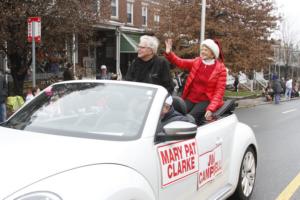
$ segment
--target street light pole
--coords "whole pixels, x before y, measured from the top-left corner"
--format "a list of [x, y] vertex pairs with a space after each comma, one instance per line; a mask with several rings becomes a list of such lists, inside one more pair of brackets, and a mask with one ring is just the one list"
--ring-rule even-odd
[[116, 66], [117, 80], [122, 80], [122, 75], [120, 67], [120, 55], [121, 51], [120, 53], [121, 39], [121, 32], [120, 27], [116, 27], [116, 33], [115, 31], [116, 35]]
[[76, 36], [75, 32], [73, 32], [72, 41], [72, 53], [73, 67], [73, 74], [76, 75], [77, 75], [76, 72]]
[[200, 34], [200, 46], [201, 44], [204, 40], [205, 32], [205, 24], [206, 8], [206, 0], [202, 0], [202, 4], [201, 19]]
[[36, 68], [35, 53], [36, 55], [35, 50], [35, 28], [36, 28], [35, 26], [36, 22], [34, 22], [36, 21], [32, 22], [32, 86], [33, 88], [36, 87]]

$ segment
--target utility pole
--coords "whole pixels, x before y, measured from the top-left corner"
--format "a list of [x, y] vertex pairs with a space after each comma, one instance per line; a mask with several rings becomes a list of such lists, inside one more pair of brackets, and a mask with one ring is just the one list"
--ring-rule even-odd
[[116, 66], [117, 80], [122, 80], [122, 75], [120, 67], [120, 53], [121, 37], [121, 32], [120, 27], [116, 27], [116, 33], [115, 31], [116, 37]]
[[76, 75], [76, 41], [77, 43], [76, 39], [76, 35], [74, 31], [72, 37], [72, 54], [73, 70], [73, 74]]
[[206, 8], [206, 0], [202, 0], [202, 6], [201, 15], [201, 19], [200, 34], [200, 46], [201, 48], [201, 44], [204, 40], [205, 34], [205, 24]]
[[37, 22], [32, 22], [32, 86], [33, 88], [36, 87], [36, 68], [35, 53], [36, 55], [35, 50], [35, 23]]

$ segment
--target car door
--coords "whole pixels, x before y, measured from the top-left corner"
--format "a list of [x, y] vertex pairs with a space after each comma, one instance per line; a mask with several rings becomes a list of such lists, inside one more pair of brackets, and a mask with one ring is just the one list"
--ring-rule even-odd
[[186, 140], [165, 142], [157, 145], [156, 146], [158, 158], [159, 184], [159, 199], [189, 200], [198, 199], [196, 200], [207, 199], [221, 196], [228, 191], [231, 187], [228, 183], [229, 171], [229, 166], [231, 159], [234, 132], [237, 120], [234, 114], [230, 116], [202, 126], [198, 127], [196, 137], [192, 139]]
[[159, 176], [159, 189], [158, 187], [159, 195], [159, 199], [162, 200], [170, 199], [175, 200], [197, 200], [197, 192], [198, 162], [197, 143], [195, 138], [187, 140], [179, 140], [161, 143], [156, 145]]
[[234, 132], [237, 121], [235, 115], [230, 116], [205, 125], [198, 128], [196, 138], [199, 157], [198, 159], [199, 163], [198, 179], [197, 186], [197, 191], [199, 199], [209, 199], [213, 197], [217, 197], [222, 194], [228, 192], [231, 186], [228, 184], [229, 172], [230, 172], [229, 168], [232, 155], [232, 151]]

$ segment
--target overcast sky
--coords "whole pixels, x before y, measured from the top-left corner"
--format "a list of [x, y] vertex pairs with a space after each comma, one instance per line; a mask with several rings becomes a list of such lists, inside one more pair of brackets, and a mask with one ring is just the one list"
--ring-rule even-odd
[[287, 27], [292, 31], [288, 31], [294, 34], [296, 40], [300, 41], [300, 0], [275, 0], [275, 1], [280, 12], [282, 13], [284, 18], [287, 22]]

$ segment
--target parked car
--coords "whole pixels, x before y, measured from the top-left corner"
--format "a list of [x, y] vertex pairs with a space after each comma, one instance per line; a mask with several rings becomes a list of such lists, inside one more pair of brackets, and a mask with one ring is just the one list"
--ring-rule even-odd
[[16, 112], [5, 122], [0, 126], [0, 199], [9, 200], [130, 200], [180, 200], [225, 199], [233, 194], [238, 199], [249, 199], [252, 193], [255, 181], [257, 158], [257, 145], [255, 137], [250, 127], [238, 121], [236, 115], [226, 108], [221, 108], [222, 112], [216, 113], [217, 120], [198, 127], [192, 123], [175, 121], [164, 126], [162, 132], [157, 132], [160, 120], [160, 114], [165, 100], [168, 94], [163, 87], [149, 84], [120, 81], [86, 81], [70, 81], [57, 83], [50, 86]]

